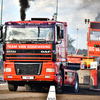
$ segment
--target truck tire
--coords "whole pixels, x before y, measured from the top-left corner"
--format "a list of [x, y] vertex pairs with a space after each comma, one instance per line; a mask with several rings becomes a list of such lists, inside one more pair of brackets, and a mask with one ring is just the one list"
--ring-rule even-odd
[[77, 72], [75, 75], [75, 83], [72, 88], [71, 87], [72, 92], [77, 93], [79, 90], [79, 80]]
[[26, 91], [32, 91], [33, 87], [32, 89], [32, 85], [28, 84], [25, 85]]
[[12, 82], [8, 82], [8, 87], [9, 91], [17, 91], [18, 86], [14, 83]]
[[[59, 93], [60, 93], [62, 89], [62, 85], [60, 85], [60, 81], [59, 83], [56, 83], [56, 92]], [[63, 77], [62, 76], [62, 73], [60, 69], [59, 74], [59, 78]], [[62, 84], [62, 83], [61, 82], [61, 84]]]

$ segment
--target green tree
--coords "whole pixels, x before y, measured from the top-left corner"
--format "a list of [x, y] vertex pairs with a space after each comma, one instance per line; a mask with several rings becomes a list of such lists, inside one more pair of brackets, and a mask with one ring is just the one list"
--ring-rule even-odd
[[[75, 47], [72, 45], [75, 40], [76, 39], [71, 38], [69, 34], [68, 33], [68, 38], [67, 36], [68, 42], [67, 40], [68, 46], [68, 51], [73, 54], [77, 53], [76, 52]], [[83, 49], [82, 51], [80, 48], [78, 54], [81, 55], [83, 54], [87, 55], [87, 49]]]
[[72, 38], [71, 38], [69, 34], [68, 35], [67, 37], [68, 41], [68, 47], [73, 47], [72, 43], [76, 40]]
[[68, 42], [68, 51], [73, 54], [77, 53], [76, 52], [75, 49], [76, 48], [72, 45], [75, 40], [76, 39], [71, 38], [69, 34], [68, 33], [67, 40], [68, 38], [67, 44]]

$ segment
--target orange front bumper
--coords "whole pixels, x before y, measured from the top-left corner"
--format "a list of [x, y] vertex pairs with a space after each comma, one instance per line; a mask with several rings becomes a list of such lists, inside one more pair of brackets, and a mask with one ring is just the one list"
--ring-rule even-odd
[[[58, 79], [57, 77], [59, 76], [57, 76], [55, 71], [53, 72], [46, 72], [46, 68], [54, 68], [55, 70], [55, 66], [53, 62], [47, 62], [43, 63], [41, 71], [41, 74], [39, 75], [17, 75], [15, 70], [15, 66], [14, 62], [5, 62], [4, 65], [4, 69], [7, 68], [11, 68], [11, 72], [8, 72], [4, 71], [4, 81], [53, 81], [58, 82], [57, 78]], [[21, 78], [24, 76], [29, 77], [34, 77], [34, 79], [25, 79]]]

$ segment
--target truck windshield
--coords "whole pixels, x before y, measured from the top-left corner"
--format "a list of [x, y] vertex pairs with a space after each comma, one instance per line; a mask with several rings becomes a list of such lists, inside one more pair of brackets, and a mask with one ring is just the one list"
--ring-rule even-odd
[[50, 25], [41, 25], [37, 26], [33, 25], [35, 26], [31, 25], [11, 25], [7, 26], [6, 32], [6, 36], [5, 40], [8, 41], [18, 40], [19, 41], [54, 41], [54, 26]]
[[100, 41], [100, 31], [90, 31], [90, 40], [93, 40]]

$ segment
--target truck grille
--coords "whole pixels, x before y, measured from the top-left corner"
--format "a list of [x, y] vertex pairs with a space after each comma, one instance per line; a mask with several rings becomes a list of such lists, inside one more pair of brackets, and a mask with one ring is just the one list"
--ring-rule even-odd
[[43, 50], [45, 49], [35, 50], [24, 50], [26, 49], [22, 50], [11, 49], [7, 49], [6, 52], [6, 61], [32, 61], [30, 62], [37, 61], [41, 61], [39, 62], [44, 61], [51, 61], [52, 59], [52, 51], [49, 49]]
[[17, 75], [40, 75], [41, 73], [42, 63], [15, 63], [15, 70]]

